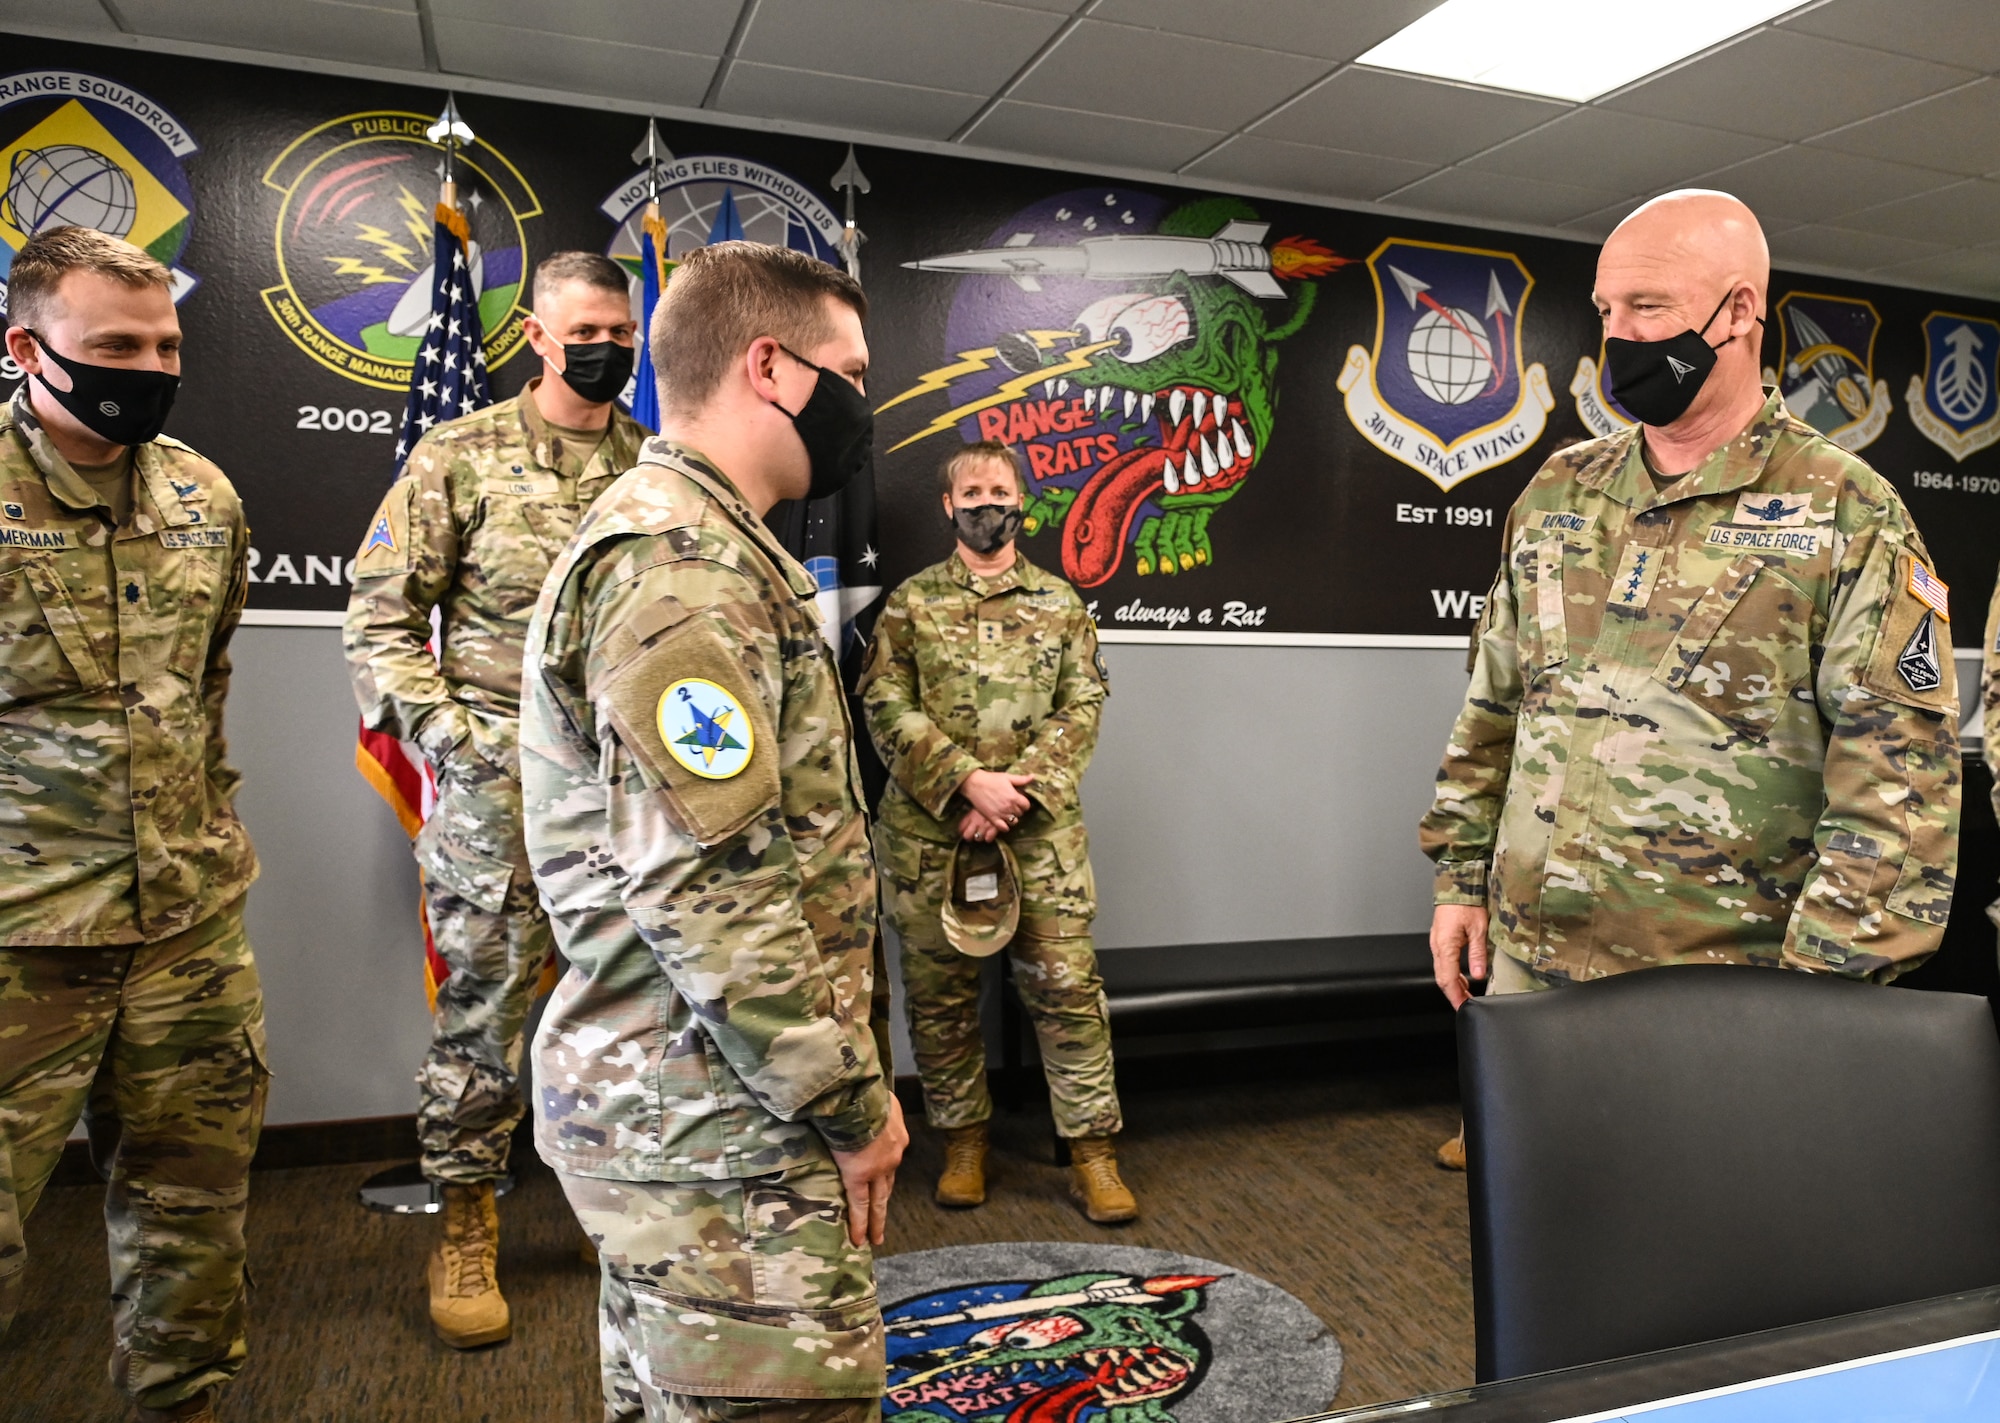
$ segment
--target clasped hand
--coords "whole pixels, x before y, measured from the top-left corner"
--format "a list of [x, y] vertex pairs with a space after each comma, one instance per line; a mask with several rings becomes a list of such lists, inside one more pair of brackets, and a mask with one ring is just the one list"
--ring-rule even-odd
[[1031, 803], [1020, 789], [1034, 782], [1035, 776], [980, 770], [970, 774], [959, 788], [959, 792], [970, 804], [971, 808], [961, 819], [959, 830], [962, 839], [989, 843], [1010, 830], [1031, 807]]

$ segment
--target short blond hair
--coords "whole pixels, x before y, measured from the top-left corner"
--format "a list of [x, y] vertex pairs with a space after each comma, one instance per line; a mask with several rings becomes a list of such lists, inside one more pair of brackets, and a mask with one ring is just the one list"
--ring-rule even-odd
[[956, 476], [979, 462], [990, 460], [1002, 463], [1010, 469], [1018, 492], [1025, 498], [1025, 478], [1020, 458], [1014, 449], [999, 440], [983, 440], [965, 444], [942, 462], [938, 474], [939, 493], [946, 495], [953, 494]]
[[50, 317], [62, 278], [75, 271], [88, 271], [137, 290], [151, 286], [171, 291], [172, 279], [167, 267], [144, 250], [128, 242], [87, 227], [63, 226], [33, 235], [15, 255], [8, 275], [7, 309], [10, 325], [38, 328]]
[[676, 264], [655, 313], [649, 338], [664, 411], [681, 418], [692, 418], [720, 387], [729, 370], [753, 341], [768, 336], [802, 357], [834, 337], [826, 306], [829, 297], [850, 307], [861, 319], [867, 316], [868, 302], [858, 283], [841, 270], [804, 253], [748, 241], [726, 241], [695, 249]]

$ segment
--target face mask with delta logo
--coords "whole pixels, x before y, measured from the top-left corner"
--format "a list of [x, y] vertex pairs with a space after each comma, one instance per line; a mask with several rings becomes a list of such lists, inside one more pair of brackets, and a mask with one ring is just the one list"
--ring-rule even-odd
[[33, 376], [51, 396], [83, 426], [114, 445], [133, 446], [149, 443], [159, 435], [174, 403], [181, 377], [163, 371], [99, 365], [71, 360], [54, 351], [43, 336], [28, 328], [43, 357], [69, 377], [70, 389], [61, 391], [40, 374]]
[[1717, 362], [1717, 353], [1732, 337], [1711, 347], [1703, 335], [1735, 293], [1733, 287], [1719, 302], [1699, 330], [1689, 329], [1661, 341], [1638, 341], [1614, 337], [1605, 338], [1605, 355], [1611, 393], [1622, 407], [1647, 426], [1669, 426], [1688, 410]]

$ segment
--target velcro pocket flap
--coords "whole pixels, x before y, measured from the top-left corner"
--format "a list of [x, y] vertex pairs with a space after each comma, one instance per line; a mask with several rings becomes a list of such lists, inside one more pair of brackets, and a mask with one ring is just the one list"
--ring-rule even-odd
[[780, 798], [779, 749], [769, 710], [739, 648], [726, 639], [714, 614], [696, 614], [654, 634], [604, 675], [602, 688], [593, 690], [624, 745], [638, 761], [648, 786], [664, 794], [678, 822], [700, 845], [713, 846], [740, 832]]
[[1695, 602], [1674, 641], [1654, 671], [1654, 678], [1718, 718], [1747, 740], [1760, 742], [1769, 734], [1789, 698], [1809, 674], [1814, 601], [1761, 558], [1746, 557], [1733, 562]]
[[515, 869], [512, 863], [485, 853], [448, 834], [446, 827], [447, 815], [434, 813], [419, 833], [416, 849], [418, 861], [429, 884], [466, 900], [487, 913], [502, 914]]
[[1936, 616], [1934, 609], [1911, 592], [1914, 556], [1906, 550], [1897, 556], [1894, 586], [1889, 590], [1874, 649], [1859, 679], [1864, 688], [1894, 702], [1934, 712], [1946, 712], [1956, 706], [1957, 696], [1952, 640], [1948, 620]]
[[877, 1397], [885, 1386], [886, 1358], [879, 1304], [874, 1297], [830, 1309], [757, 1304], [694, 1297], [629, 1280], [654, 1387], [661, 1392], [702, 1397], [812, 1399]]
[[45, 559], [26, 561], [21, 570], [39, 601], [43, 616], [53, 637], [74, 670], [84, 691], [105, 685], [107, 675], [96, 654], [82, 615], [71, 598], [56, 569]]

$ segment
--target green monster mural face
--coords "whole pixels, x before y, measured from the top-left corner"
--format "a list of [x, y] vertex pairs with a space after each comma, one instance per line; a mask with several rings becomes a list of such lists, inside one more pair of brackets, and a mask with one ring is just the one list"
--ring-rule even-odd
[[[1302, 328], [1317, 302], [1315, 279], [1347, 262], [1302, 236], [1264, 247], [1266, 226], [1241, 199], [1209, 198], [1168, 210], [1158, 200], [1109, 194], [1087, 215], [1088, 192], [1052, 198], [1016, 216], [1005, 246], [911, 263], [921, 269], [970, 273], [954, 305], [948, 338], [961, 363], [935, 371], [881, 409], [949, 384], [954, 407], [904, 444], [955, 428], [966, 439], [998, 439], [1024, 450], [1031, 475], [1024, 530], [1030, 536], [1059, 530], [1063, 572], [1082, 588], [1102, 584], [1121, 567], [1129, 549], [1138, 574], [1190, 572], [1214, 561], [1209, 523], [1258, 463], [1276, 424], [1278, 343]], [[1072, 246], [1036, 246], [1051, 227]], [[1150, 211], [1158, 211], [1150, 232], [1133, 231]]]
[[1212, 1276], [1172, 1276], [1143, 1280], [1094, 1271], [1042, 1281], [956, 1289], [906, 1302], [887, 1311], [889, 1374], [884, 1413], [888, 1423], [1070, 1423], [1101, 1418], [1107, 1423], [1176, 1423], [1169, 1402], [1196, 1384], [1208, 1362], [1209, 1344], [1194, 1320]]

